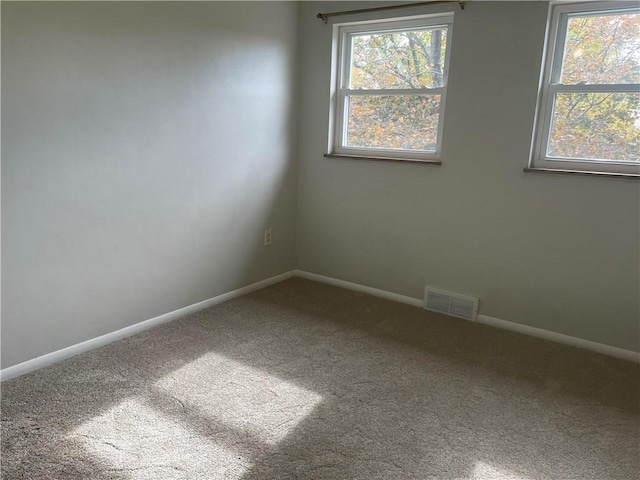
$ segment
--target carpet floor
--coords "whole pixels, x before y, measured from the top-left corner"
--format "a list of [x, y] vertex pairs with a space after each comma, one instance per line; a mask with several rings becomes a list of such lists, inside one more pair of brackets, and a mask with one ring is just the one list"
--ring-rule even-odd
[[626, 361], [437, 314], [331, 286], [294, 278], [2, 384], [2, 479], [244, 479], [477, 479], [488, 480], [637, 479], [640, 473], [639, 366]]

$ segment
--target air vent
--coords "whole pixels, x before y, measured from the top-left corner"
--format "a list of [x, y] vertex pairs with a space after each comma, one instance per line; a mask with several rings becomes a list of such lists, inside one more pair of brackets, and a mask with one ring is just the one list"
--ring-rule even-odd
[[425, 309], [473, 321], [476, 321], [479, 300], [478, 298], [437, 289], [429, 286], [425, 287], [424, 307]]

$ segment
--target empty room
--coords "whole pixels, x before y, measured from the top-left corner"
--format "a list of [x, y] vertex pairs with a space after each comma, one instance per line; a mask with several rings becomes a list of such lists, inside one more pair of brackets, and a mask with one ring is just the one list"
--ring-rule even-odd
[[640, 8], [636, 1], [446, 1], [425, 2], [349, 1], [1, 1], [1, 479], [162, 480], [166, 479], [505, 480], [632, 480], [640, 476]]

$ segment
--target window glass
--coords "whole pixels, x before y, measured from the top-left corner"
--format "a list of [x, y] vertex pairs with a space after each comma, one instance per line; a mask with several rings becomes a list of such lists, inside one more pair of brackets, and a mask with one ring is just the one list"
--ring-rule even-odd
[[437, 138], [440, 101], [440, 96], [406, 96], [353, 96], [349, 98], [348, 112], [347, 145], [354, 147], [435, 151]]
[[332, 116], [332, 138], [329, 153], [376, 158], [439, 162], [446, 94], [453, 13], [446, 13], [383, 21], [362, 22], [335, 25], [334, 32], [338, 56], [335, 60]]
[[548, 153], [550, 157], [571, 158], [578, 158], [590, 160], [638, 162], [640, 143], [640, 93], [564, 93], [556, 95], [552, 120]]
[[568, 20], [567, 32], [560, 84], [597, 84], [640, 83], [640, 14], [634, 13], [624, 14], [590, 15], [569, 16]]
[[548, 169], [577, 170], [606, 173], [640, 175], [640, 12], [637, 2], [610, 2], [564, 3], [551, 6], [549, 40], [550, 49], [547, 54], [536, 129], [530, 166]]
[[407, 31], [352, 35], [351, 74], [350, 85], [351, 89], [382, 89], [440, 87], [444, 85], [443, 74], [447, 38], [446, 29], [438, 28]]

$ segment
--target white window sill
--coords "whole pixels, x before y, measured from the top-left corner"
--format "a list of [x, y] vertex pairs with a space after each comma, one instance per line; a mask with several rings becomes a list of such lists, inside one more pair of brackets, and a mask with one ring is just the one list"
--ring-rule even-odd
[[441, 160], [419, 159], [400, 158], [390, 157], [366, 156], [341, 154], [327, 153], [323, 157], [330, 158], [337, 158], [350, 159], [361, 160], [376, 161], [397, 162], [418, 164], [433, 165], [441, 165]]
[[588, 171], [577, 170], [542, 168], [524, 168], [524, 172], [552, 174], [571, 175], [591, 176], [615, 178], [622, 178], [636, 180], [640, 180], [640, 174], [618, 173], [610, 172]]

